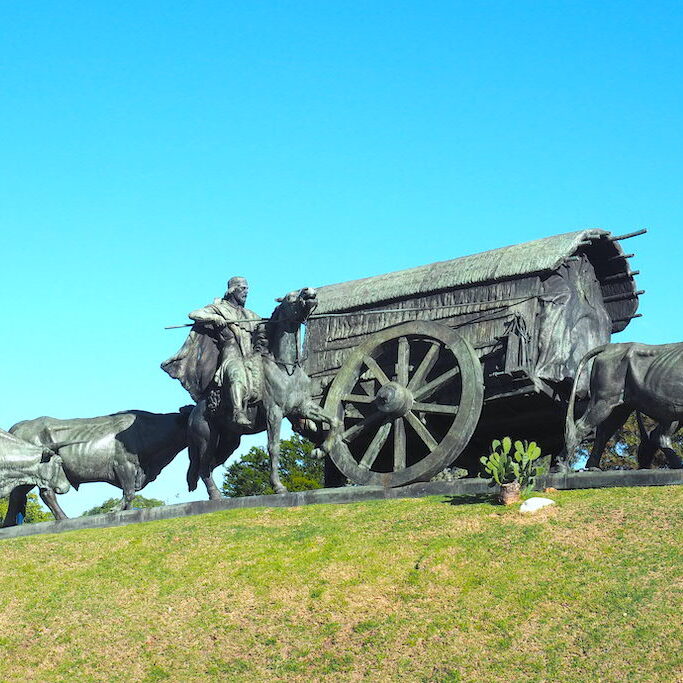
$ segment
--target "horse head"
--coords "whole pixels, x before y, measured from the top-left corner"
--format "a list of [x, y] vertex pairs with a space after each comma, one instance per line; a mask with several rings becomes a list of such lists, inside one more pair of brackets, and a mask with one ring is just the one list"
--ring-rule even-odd
[[317, 291], [312, 288], [304, 288], [298, 291], [293, 291], [282, 297], [275, 300], [280, 303], [275, 309], [266, 327], [269, 347], [271, 352], [275, 358], [287, 364], [298, 363], [300, 354], [299, 345], [299, 328], [313, 312], [317, 306]]
[[307, 287], [297, 291], [293, 291], [282, 297], [276, 299], [279, 304], [274, 311], [271, 317], [271, 321], [282, 323], [291, 323], [293, 327], [297, 327], [304, 322], [313, 312], [317, 306], [317, 291], [313, 288]]

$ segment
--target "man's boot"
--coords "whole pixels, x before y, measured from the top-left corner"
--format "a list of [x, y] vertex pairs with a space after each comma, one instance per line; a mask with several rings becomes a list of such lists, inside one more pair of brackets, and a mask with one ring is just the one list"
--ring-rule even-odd
[[244, 396], [244, 389], [238, 384], [233, 384], [231, 387], [231, 397], [233, 404], [233, 420], [235, 424], [243, 426], [251, 426], [251, 422], [246, 414]]

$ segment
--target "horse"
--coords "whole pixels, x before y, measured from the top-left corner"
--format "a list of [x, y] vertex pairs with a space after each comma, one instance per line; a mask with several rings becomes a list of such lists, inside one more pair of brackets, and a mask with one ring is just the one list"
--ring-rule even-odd
[[325, 423], [337, 428], [339, 420], [313, 401], [311, 381], [302, 368], [300, 327], [318, 306], [316, 289], [304, 288], [277, 299], [279, 303], [266, 325], [267, 350], [262, 348], [246, 359], [245, 363], [252, 386], [247, 408], [250, 424], [242, 425], [234, 422], [230, 393], [226, 383], [217, 389], [219, 396], [218, 402], [213, 401], [210, 392], [199, 400], [190, 415], [188, 426], [188, 450], [190, 463], [187, 475], [188, 489], [194, 491], [201, 477], [211, 500], [221, 499], [221, 495], [212, 477], [213, 470], [224, 463], [238, 447], [243, 434], [251, 434], [267, 431], [270, 466], [270, 483], [276, 493], [288, 492], [279, 477], [280, 434], [282, 418], [286, 417], [295, 423], [310, 419], [321, 426]]

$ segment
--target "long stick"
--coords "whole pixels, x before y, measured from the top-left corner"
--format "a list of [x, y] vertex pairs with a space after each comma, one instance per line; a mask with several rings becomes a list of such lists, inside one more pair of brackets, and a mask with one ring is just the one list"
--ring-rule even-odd
[[[425, 311], [467, 307], [484, 304], [491, 304], [495, 308], [500, 308], [500, 304], [506, 302], [511, 302], [510, 305], [517, 303], [522, 303], [539, 295], [533, 295], [531, 296], [519, 297], [507, 299], [501, 299], [489, 301], [479, 301], [464, 303], [457, 303], [449, 305], [435, 306], [427, 308], [423, 307], [413, 307], [386, 309], [353, 311], [349, 312], [322, 314], [312, 314], [308, 319], [315, 319], [339, 317], [343, 317], [353, 315], [363, 315]], [[256, 318], [254, 319], [246, 319], [227, 321], [225, 323], [236, 323], [269, 321], [271, 318]], [[182, 325], [168, 326], [163, 329], [176, 329], [190, 327], [196, 323], [188, 323]]]

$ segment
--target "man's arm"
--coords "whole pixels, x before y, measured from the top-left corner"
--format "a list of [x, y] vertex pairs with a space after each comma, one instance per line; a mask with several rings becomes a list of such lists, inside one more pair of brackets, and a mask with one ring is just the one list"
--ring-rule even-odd
[[222, 328], [228, 323], [222, 316], [217, 313], [213, 305], [209, 305], [196, 310], [188, 314], [188, 317], [196, 322], [207, 324], [212, 324], [218, 328]]

